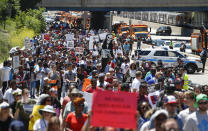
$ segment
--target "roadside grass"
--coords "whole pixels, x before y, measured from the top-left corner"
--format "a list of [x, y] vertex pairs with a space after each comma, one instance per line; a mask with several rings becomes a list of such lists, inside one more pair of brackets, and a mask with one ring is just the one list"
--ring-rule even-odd
[[22, 29], [17, 29], [16, 26], [16, 22], [11, 19], [8, 19], [6, 22], [6, 26], [5, 30], [4, 30], [2, 25], [0, 25], [0, 63], [1, 63], [5, 60], [7, 60], [9, 56], [9, 52], [12, 47], [19, 46], [21, 49], [24, 45], [24, 41], [25, 37], [27, 37], [31, 38], [35, 36], [35, 32], [31, 29], [29, 29], [25, 27], [21, 28]]

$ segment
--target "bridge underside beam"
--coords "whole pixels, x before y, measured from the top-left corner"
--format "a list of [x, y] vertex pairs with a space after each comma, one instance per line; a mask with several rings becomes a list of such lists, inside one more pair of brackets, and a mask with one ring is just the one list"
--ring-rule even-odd
[[81, 7], [83, 8], [79, 7], [45, 7], [47, 11], [48, 10], [54, 10], [67, 11], [71, 10], [72, 11], [208, 11], [208, 7], [154, 7], [150, 8], [150, 7], [132, 8], [119, 8], [115, 7], [117, 8], [109, 7], [111, 8], [105, 7], [107, 8], [99, 7], [94, 8], [86, 7]]

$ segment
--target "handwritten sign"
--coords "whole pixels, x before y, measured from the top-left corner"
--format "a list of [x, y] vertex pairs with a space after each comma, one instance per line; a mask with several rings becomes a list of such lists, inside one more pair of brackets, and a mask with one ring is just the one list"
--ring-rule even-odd
[[99, 35], [101, 40], [105, 40], [106, 38], [107, 33], [102, 33]]
[[76, 53], [79, 54], [83, 54], [84, 52], [84, 48], [80, 47], [76, 47], [75, 50]]
[[109, 91], [96, 91], [95, 93], [94, 91], [93, 97], [92, 114], [91, 125], [97, 127], [104, 127], [108, 126], [118, 128], [122, 128], [135, 129], [136, 127], [136, 118], [137, 100], [137, 96], [135, 93], [121, 92], [117, 92], [117, 93]]
[[74, 41], [67, 41], [67, 48], [74, 48]]
[[66, 34], [65, 36], [67, 41], [71, 41], [74, 40], [74, 34]]
[[26, 49], [30, 49], [31, 48], [30, 41], [29, 37], [26, 37], [24, 40], [25, 47]]
[[13, 67], [14, 69], [20, 66], [20, 63], [19, 56], [13, 56], [12, 59], [13, 63]]

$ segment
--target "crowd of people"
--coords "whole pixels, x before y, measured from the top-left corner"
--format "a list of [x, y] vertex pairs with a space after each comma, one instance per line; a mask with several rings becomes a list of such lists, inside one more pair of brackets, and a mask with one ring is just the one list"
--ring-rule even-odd
[[[17, 47], [10, 51], [10, 57], [19, 56], [19, 66], [15, 67], [14, 61], [5, 60], [1, 69], [0, 112], [0, 131], [50, 131], [54, 130], [59, 131], [66, 130], [64, 131], [111, 130], [126, 130], [149, 131], [208, 131], [208, 86], [195, 85], [191, 86], [188, 79], [188, 75], [183, 65], [183, 60], [179, 59], [174, 67], [165, 67], [161, 59], [157, 63], [153, 63], [144, 59], [130, 60], [130, 56], [132, 49], [134, 43], [130, 37], [125, 38], [119, 37], [119, 33], [114, 35], [108, 30], [87, 30], [67, 27], [57, 23], [47, 25], [46, 34], [41, 34], [30, 41], [30, 48], [21, 49]], [[91, 126], [90, 122], [92, 114], [87, 102], [83, 96], [83, 92], [92, 93], [97, 90], [102, 91], [106, 90], [114, 92], [129, 92], [137, 94], [137, 129], [123, 129], [111, 127], [95, 127]], [[160, 91], [155, 102], [149, 101], [148, 95], [157, 91]], [[68, 47], [67, 38], [67, 34], [73, 35], [73, 47]], [[94, 40], [92, 46], [90, 46], [90, 36], [98, 35], [99, 41]], [[107, 33], [105, 39], [100, 39], [99, 34]], [[76, 47], [84, 49], [81, 52]]]

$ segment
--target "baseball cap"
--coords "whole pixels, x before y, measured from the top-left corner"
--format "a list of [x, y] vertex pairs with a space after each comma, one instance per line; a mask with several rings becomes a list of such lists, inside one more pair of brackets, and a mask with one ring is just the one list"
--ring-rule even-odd
[[16, 90], [11, 94], [15, 95], [19, 96], [17, 95], [22, 95], [22, 91], [20, 90]]
[[24, 122], [22, 122], [18, 120], [13, 120], [15, 121], [12, 121], [9, 127], [10, 131], [26, 131], [26, 129], [23, 123]]
[[100, 79], [100, 77], [104, 77], [105, 76], [104, 73], [100, 73], [98, 76]]
[[6, 102], [4, 102], [0, 104], [0, 108], [3, 109], [9, 108], [9, 104]]
[[198, 103], [200, 100], [204, 100], [208, 101], [208, 98], [206, 94], [200, 94], [196, 97], [196, 101], [194, 105], [197, 109], [198, 105]]
[[168, 96], [164, 99], [164, 102], [167, 104], [173, 104], [177, 103], [177, 101], [175, 97], [176, 96], [170, 95]]
[[52, 88], [48, 91], [55, 93], [56, 95], [57, 93], [56, 89]]

